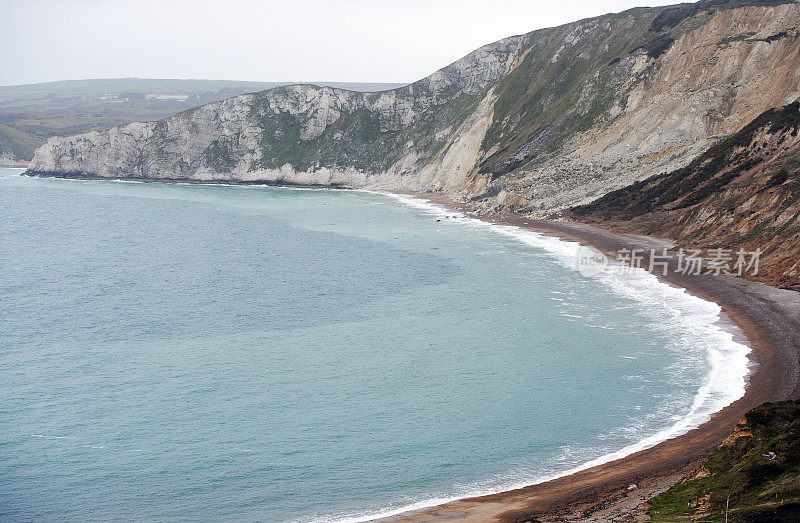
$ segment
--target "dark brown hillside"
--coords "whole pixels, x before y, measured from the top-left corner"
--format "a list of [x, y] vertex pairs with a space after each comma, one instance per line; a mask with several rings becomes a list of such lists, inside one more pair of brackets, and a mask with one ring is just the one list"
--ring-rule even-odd
[[662, 174], [610, 193], [590, 204], [570, 209], [565, 215], [570, 218], [626, 231], [675, 239], [682, 246], [700, 248], [725, 248], [763, 251], [761, 272], [756, 279], [778, 286], [800, 286], [800, 136], [800, 103], [796, 102], [785, 107], [766, 111], [739, 132], [715, 144], [685, 168], [669, 173]]

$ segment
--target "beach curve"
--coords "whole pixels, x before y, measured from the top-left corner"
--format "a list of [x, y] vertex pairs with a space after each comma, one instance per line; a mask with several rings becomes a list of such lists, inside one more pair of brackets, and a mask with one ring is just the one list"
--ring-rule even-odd
[[[670, 270], [666, 276], [658, 276], [659, 281], [719, 307], [720, 317], [729, 319], [743, 333], [752, 349], [749, 353], [751, 368], [747, 374], [748, 384], [740, 396], [708, 413], [708, 418], [693, 426], [687, 426], [668, 435], [659, 432], [658, 441], [640, 442], [641, 448], [632, 445], [550, 478], [528, 485], [479, 496], [441, 501], [433, 506], [408, 507], [345, 521], [433, 521], [447, 519], [470, 521], [529, 521], [549, 517], [587, 519], [619, 503], [630, 505], [631, 492], [638, 497], [637, 508], [641, 511], [646, 500], [669, 487], [697, 465], [730, 434], [747, 411], [764, 402], [800, 397], [800, 364], [800, 295], [740, 279], [683, 275]], [[621, 249], [666, 247], [669, 242], [654, 238], [612, 232], [592, 226], [570, 222], [528, 220], [515, 214], [472, 217], [495, 227], [532, 232], [550, 238], [595, 248], [611, 256]], [[394, 193], [395, 197], [433, 212], [444, 210], [469, 215], [469, 208], [440, 195], [413, 193]]]
[[[751, 359], [756, 363], [743, 396], [721, 410], [708, 421], [682, 435], [668, 439], [649, 448], [594, 466], [590, 463], [563, 473], [558, 477], [491, 494], [420, 503], [419, 507], [405, 508], [336, 521], [433, 521], [444, 519], [470, 521], [546, 521], [550, 516], [563, 521], [569, 514], [585, 521], [585, 514], [595, 514], [630, 496], [629, 487], [636, 485], [635, 495], [643, 501], [653, 496], [643, 494], [663, 491], [692, 469], [728, 436], [747, 411], [764, 402], [800, 397], [800, 364], [800, 294], [734, 278], [683, 276], [672, 271], [662, 280], [718, 305], [724, 314], [744, 333], [752, 348]], [[669, 243], [659, 239], [613, 232], [588, 225], [561, 221], [534, 221], [514, 214], [473, 216], [467, 205], [457, 203], [442, 195], [411, 193], [393, 193], [414, 199], [423, 205], [436, 205], [500, 227], [512, 227], [595, 248], [610, 255], [623, 248], [660, 248]]]

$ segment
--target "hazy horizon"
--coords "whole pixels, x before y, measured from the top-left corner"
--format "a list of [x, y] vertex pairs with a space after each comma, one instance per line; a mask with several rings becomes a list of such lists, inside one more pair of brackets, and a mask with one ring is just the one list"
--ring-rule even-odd
[[190, 2], [183, 0], [168, 2], [122, 0], [110, 2], [86, 0], [64, 4], [50, 0], [27, 2], [12, 1], [0, 3], [0, 14], [10, 23], [3, 30], [0, 41], [5, 48], [16, 50], [6, 56], [6, 65], [0, 72], [0, 85], [7, 86], [69, 80], [120, 78], [176, 79], [278, 82], [410, 83], [424, 77], [481, 46], [506, 37], [629, 8], [668, 5], [670, 0], [609, 0], [601, 2], [566, 0], [555, 5], [541, 0], [500, 0], [495, 2], [440, 0], [435, 2], [414, 0], [401, 4], [360, 0], [350, 0], [334, 4], [317, 0], [301, 0], [291, 5], [270, 1], [245, 0]]

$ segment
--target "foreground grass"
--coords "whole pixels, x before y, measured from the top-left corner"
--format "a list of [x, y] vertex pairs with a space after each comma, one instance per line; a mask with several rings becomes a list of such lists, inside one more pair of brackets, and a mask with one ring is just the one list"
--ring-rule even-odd
[[651, 507], [648, 513], [654, 521], [725, 521], [726, 503], [728, 507], [728, 521], [739, 522], [800, 521], [800, 401], [787, 401], [778, 403], [765, 404], [749, 412], [733, 433], [703, 464], [694, 474], [662, 494], [650, 500]]

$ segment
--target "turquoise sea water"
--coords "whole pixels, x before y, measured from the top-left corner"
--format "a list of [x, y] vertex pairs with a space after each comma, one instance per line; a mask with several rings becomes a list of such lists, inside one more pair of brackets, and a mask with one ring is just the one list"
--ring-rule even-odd
[[[0, 519], [91, 520], [129, 519], [302, 521], [352, 519], [535, 482], [615, 451], [626, 452], [683, 431], [741, 393], [743, 352], [714, 322], [719, 308], [647, 279], [632, 283], [609, 277], [583, 278], [565, 262], [570, 246], [507, 228], [491, 227], [414, 202], [373, 193], [252, 187], [45, 180], [18, 176], [19, 170], [2, 169], [0, 181]], [[714, 381], [722, 360], [738, 365], [723, 385]]]

